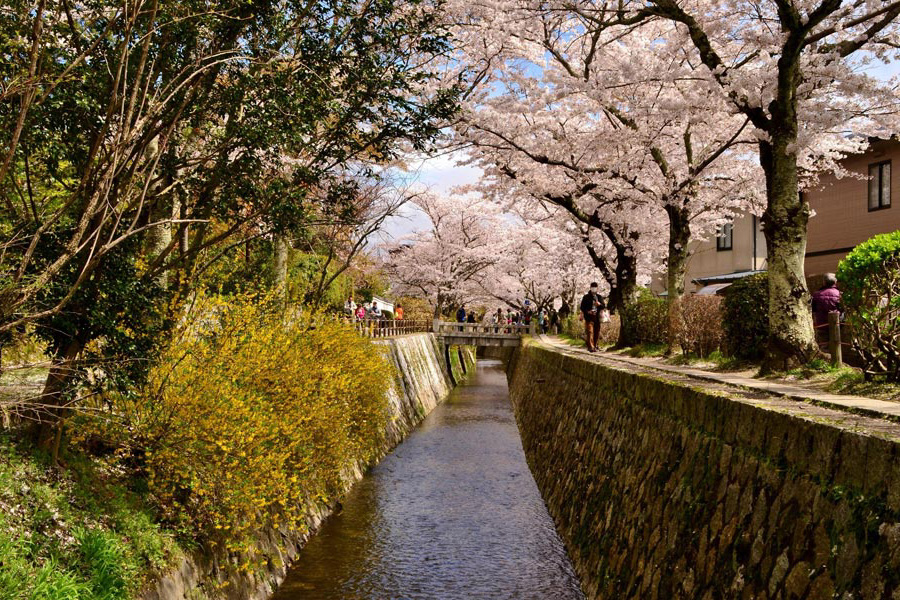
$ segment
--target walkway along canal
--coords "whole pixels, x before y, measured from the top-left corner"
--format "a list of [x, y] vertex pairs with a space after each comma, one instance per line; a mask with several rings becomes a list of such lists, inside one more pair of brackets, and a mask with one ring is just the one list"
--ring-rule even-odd
[[302, 551], [294, 567], [272, 600], [451, 599], [583, 599], [579, 583], [526, 463], [509, 400], [505, 373], [498, 361], [479, 361], [477, 372], [424, 420], [423, 424], [349, 492], [341, 512], [330, 517]]

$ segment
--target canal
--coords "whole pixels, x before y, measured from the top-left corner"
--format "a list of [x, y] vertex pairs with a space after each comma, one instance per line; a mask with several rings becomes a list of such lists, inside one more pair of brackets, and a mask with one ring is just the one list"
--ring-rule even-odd
[[272, 600], [453, 599], [583, 599], [579, 583], [527, 466], [508, 396], [505, 375], [500, 362], [479, 360], [477, 372], [424, 420], [423, 424], [350, 491], [339, 514], [332, 515], [302, 551], [294, 568]]

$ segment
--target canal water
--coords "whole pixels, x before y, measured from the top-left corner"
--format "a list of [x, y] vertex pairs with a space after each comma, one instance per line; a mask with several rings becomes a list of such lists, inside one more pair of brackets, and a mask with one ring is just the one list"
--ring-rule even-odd
[[294, 568], [272, 600], [501, 599], [542, 599], [563, 600], [583, 598], [579, 583], [527, 466], [508, 397], [505, 373], [498, 361], [479, 361], [476, 374], [459, 387], [399, 446], [350, 491], [339, 514], [331, 516], [302, 551]]

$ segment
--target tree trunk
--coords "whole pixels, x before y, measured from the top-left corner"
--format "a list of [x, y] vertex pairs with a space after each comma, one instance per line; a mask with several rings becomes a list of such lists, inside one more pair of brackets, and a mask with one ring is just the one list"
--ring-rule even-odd
[[274, 269], [274, 281], [275, 287], [284, 298], [285, 295], [287, 281], [288, 259], [288, 244], [285, 236], [277, 235], [274, 242], [275, 247], [274, 262], [273, 271]]
[[688, 248], [691, 236], [689, 213], [684, 207], [666, 205], [666, 212], [668, 216], [669, 224], [668, 254], [667, 261], [667, 276], [668, 320], [669, 324], [667, 346], [667, 354], [674, 352], [677, 344], [675, 323], [680, 319], [680, 301], [685, 291], [685, 274], [688, 260], [690, 255]]
[[38, 446], [50, 451], [56, 437], [56, 429], [59, 425], [66, 398], [65, 394], [69, 385], [74, 377], [77, 359], [83, 347], [80, 341], [73, 338], [65, 348], [59, 353], [54, 361], [46, 380], [45, 385], [39, 400], [39, 404], [32, 417], [36, 419], [35, 436]]
[[808, 202], [799, 194], [796, 156], [792, 149], [796, 140], [796, 135], [772, 135], [772, 142], [760, 142], [760, 156], [767, 182], [767, 207], [762, 220], [767, 246], [767, 262], [769, 289], [769, 338], [762, 371], [786, 370], [807, 362], [819, 354], [815, 339], [810, 307], [810, 294], [806, 284], [804, 267], [807, 235], [807, 225], [810, 212]]
[[666, 211], [669, 222], [669, 232], [667, 266], [667, 294], [670, 301], [676, 300], [683, 296], [685, 289], [685, 275], [689, 253], [688, 247], [691, 237], [689, 214], [685, 208], [666, 205]]
[[616, 244], [617, 262], [615, 271], [617, 284], [615, 290], [611, 290], [610, 297], [610, 307], [619, 314], [619, 337], [616, 347], [620, 348], [633, 345], [633, 340], [629, 339], [626, 314], [626, 307], [636, 302], [639, 295], [639, 287], [637, 283], [637, 258], [632, 247], [628, 245]]

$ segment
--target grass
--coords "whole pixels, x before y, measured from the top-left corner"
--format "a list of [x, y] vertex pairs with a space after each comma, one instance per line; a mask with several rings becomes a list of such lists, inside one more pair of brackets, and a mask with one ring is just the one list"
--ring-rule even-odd
[[659, 357], [664, 356], [667, 348], [665, 344], [642, 343], [632, 347], [627, 348], [622, 351], [626, 355], [637, 358], [648, 357]]
[[161, 530], [154, 522], [152, 514], [128, 488], [128, 482], [99, 462], [76, 456], [66, 456], [68, 469], [63, 471], [51, 466], [42, 454], [25, 452], [15, 444], [7, 433], [0, 436], [0, 598], [14, 600], [125, 600], [134, 598], [151, 575], [166, 569], [182, 554], [172, 535]]
[[575, 346], [582, 347], [586, 347], [586, 343], [583, 337], [579, 336], [574, 336], [566, 333], [562, 333], [558, 335], [570, 345]]
[[717, 372], [733, 372], [753, 370], [759, 370], [759, 364], [746, 360], [723, 354], [720, 350], [715, 350], [705, 357], [700, 357], [693, 355], [682, 355], [675, 356], [668, 360], [669, 364], [695, 366]]
[[887, 382], [878, 380], [866, 381], [862, 372], [856, 369], [846, 368], [835, 372], [835, 376], [825, 389], [832, 393], [854, 395], [889, 401], [900, 401], [900, 384]]

